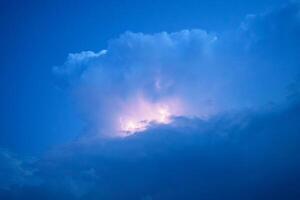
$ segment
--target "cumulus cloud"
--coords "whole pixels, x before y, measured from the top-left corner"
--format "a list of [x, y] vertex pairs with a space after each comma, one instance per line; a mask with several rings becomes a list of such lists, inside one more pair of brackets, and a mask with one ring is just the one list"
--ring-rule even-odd
[[298, 57], [299, 47], [299, 6], [295, 2], [279, 9], [260, 14], [247, 16], [239, 28], [228, 33], [218, 34], [209, 33], [202, 29], [187, 30], [171, 33], [164, 32], [152, 34], [126, 32], [119, 37], [110, 41], [106, 49], [97, 53], [90, 51], [84, 51], [80, 53], [70, 54], [64, 65], [53, 68], [56, 74], [67, 82], [77, 99], [83, 117], [88, 124], [89, 129], [87, 132], [100, 136], [114, 136], [122, 134], [120, 130], [125, 127], [132, 126], [138, 127], [143, 125], [131, 125], [137, 118], [141, 121], [154, 121], [162, 110], [172, 116], [188, 116], [206, 119], [218, 113], [230, 110], [260, 107], [272, 103], [283, 103], [286, 92], [286, 87], [299, 71], [300, 62]]
[[[218, 108], [213, 103], [217, 87], [214, 86], [218, 84], [217, 78], [213, 76], [207, 77], [208, 73], [213, 73], [214, 69], [213, 52], [214, 46], [217, 40], [217, 36], [208, 33], [202, 30], [184, 30], [179, 32], [171, 33], [164, 32], [151, 35], [140, 33], [127, 32], [109, 43], [107, 50], [103, 50], [99, 53], [87, 52], [83, 52], [76, 54], [70, 54], [67, 61], [63, 66], [55, 68], [55, 71], [61, 75], [65, 75], [78, 97], [84, 113], [96, 133], [105, 135], [114, 133], [118, 131], [120, 121], [129, 118], [134, 118], [139, 117], [143, 120], [147, 120], [140, 116], [146, 111], [148, 116], [152, 116], [150, 120], [158, 114], [154, 111], [163, 107], [167, 107], [172, 113], [172, 115], [180, 115], [184, 114], [204, 116], [211, 114]], [[193, 102], [197, 101], [197, 106]]]

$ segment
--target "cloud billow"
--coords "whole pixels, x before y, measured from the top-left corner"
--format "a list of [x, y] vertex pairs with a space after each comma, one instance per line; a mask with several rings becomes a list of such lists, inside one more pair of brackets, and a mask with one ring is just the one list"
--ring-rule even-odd
[[[120, 112], [126, 113], [131, 112], [128, 107], [138, 107], [139, 102], [147, 102], [147, 104], [159, 104], [160, 102], [173, 101], [167, 104], [184, 104], [177, 108], [172, 108], [176, 115], [187, 113], [191, 115], [208, 115], [217, 109], [211, 105], [214, 91], [213, 77], [206, 77], [206, 72], [213, 73], [213, 69], [208, 69], [209, 64], [213, 68], [213, 49], [218, 37], [201, 30], [185, 30], [175, 33], [168, 33], [164, 32], [151, 35], [140, 33], [127, 32], [117, 39], [113, 40], [109, 43], [108, 48], [98, 53], [90, 52], [82, 52], [78, 54], [70, 54], [69, 58], [63, 66], [55, 68], [55, 72], [60, 75], [65, 75], [68, 81], [74, 89], [84, 113], [88, 120], [96, 130], [97, 134], [113, 134], [117, 121], [120, 117]], [[188, 105], [195, 105], [196, 100], [199, 104], [203, 104], [202, 108]], [[207, 89], [207, 85], [212, 85], [208, 88]]]
[[[299, 7], [297, 3], [291, 3], [279, 9], [260, 14], [247, 16], [238, 29], [222, 34], [213, 34], [201, 29], [187, 30], [171, 33], [164, 32], [152, 34], [126, 32], [116, 39], [110, 41], [106, 50], [98, 52], [84, 51], [80, 53], [70, 54], [65, 64], [54, 68], [55, 73], [67, 83], [75, 95], [84, 119], [88, 124], [89, 133], [99, 136], [117, 136], [120, 128], [118, 124], [126, 118], [139, 118], [143, 121], [147, 119], [140, 113], [163, 106], [169, 107], [169, 111], [172, 116], [184, 116], [208, 118], [218, 113], [248, 108], [255, 109], [271, 103], [280, 103], [285, 102], [286, 88], [299, 72], [299, 68], [298, 47], [300, 25], [299, 18]], [[147, 111], [149, 115], [154, 117], [156, 113]]]

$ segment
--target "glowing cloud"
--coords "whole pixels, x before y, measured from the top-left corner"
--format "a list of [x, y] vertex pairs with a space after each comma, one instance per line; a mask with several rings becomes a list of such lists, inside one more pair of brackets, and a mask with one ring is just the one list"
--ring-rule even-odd
[[122, 109], [119, 114], [119, 119], [116, 125], [118, 128], [118, 136], [126, 136], [142, 131], [146, 130], [152, 123], [158, 124], [167, 124], [171, 122], [173, 116], [182, 115], [184, 114], [183, 106], [179, 99], [174, 97], [166, 99], [161, 99], [154, 101], [149, 101], [146, 97], [142, 95], [138, 95], [129, 102], [124, 103], [124, 107]]
[[[227, 41], [227, 37], [207, 32], [203, 30], [186, 30], [170, 33], [165, 32], [149, 34], [126, 32], [119, 37], [110, 41], [106, 49], [98, 52], [86, 51], [70, 55], [63, 65], [53, 68], [55, 72], [67, 80], [76, 96], [79, 107], [87, 127], [87, 135], [106, 136], [111, 137], [129, 135], [146, 129], [154, 123], [165, 124], [172, 122], [172, 117], [178, 115], [192, 117], [208, 118], [220, 112], [263, 105], [271, 99], [281, 100], [281, 90], [284, 84], [277, 84], [283, 77], [282, 73], [278, 73], [273, 81], [265, 82], [265, 77], [269, 76], [269, 71], [273, 69], [273, 55], [271, 65], [262, 65], [256, 60], [256, 56], [244, 56], [249, 54], [249, 50], [244, 43], [237, 45], [238, 40], [249, 35], [247, 31], [252, 25], [251, 20], [242, 27], [250, 27], [235, 32], [237, 39]], [[265, 92], [253, 92], [260, 90], [262, 83], [264, 83]], [[252, 70], [257, 66], [257, 70]], [[289, 75], [285, 75], [286, 80]]]
[[211, 103], [220, 93], [215, 85], [221, 82], [216, 78], [206, 78], [206, 73], [214, 68], [213, 52], [217, 38], [214, 34], [210, 34], [202, 30], [183, 30], [178, 32], [170, 33], [163, 32], [151, 35], [127, 32], [116, 39], [109, 42], [107, 49], [97, 52], [86, 51], [70, 55], [64, 65], [54, 68], [55, 72], [65, 78], [77, 95], [81, 111], [89, 128], [88, 132], [95, 135], [113, 137], [130, 135], [144, 130], [153, 124], [167, 124], [171, 122], [173, 116], [199, 116], [212, 115], [216, 106]]

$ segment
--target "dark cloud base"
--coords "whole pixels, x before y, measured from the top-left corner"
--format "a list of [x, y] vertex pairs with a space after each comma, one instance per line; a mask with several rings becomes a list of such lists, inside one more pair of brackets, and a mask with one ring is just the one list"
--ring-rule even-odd
[[300, 104], [296, 103], [285, 108], [279, 107], [263, 112], [250, 112], [218, 116], [208, 121], [193, 119], [177, 118], [172, 125], [164, 126], [154, 126], [146, 132], [134, 135], [123, 139], [99, 141], [72, 144], [54, 152], [33, 165], [39, 169], [34, 175], [41, 180], [40, 184], [15, 185], [0, 192], [1, 199], [123, 199], [231, 199], [299, 199], [300, 162], [299, 150], [300, 138]]

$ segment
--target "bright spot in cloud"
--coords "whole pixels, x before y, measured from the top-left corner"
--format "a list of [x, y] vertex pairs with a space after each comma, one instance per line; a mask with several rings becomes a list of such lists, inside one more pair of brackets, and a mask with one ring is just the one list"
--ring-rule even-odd
[[171, 122], [173, 116], [181, 115], [183, 111], [182, 107], [179, 100], [175, 98], [171, 99], [156, 101], [152, 101], [147, 100], [144, 96], [140, 96], [127, 105], [126, 105], [124, 109], [121, 113], [119, 117], [118, 128], [120, 136], [127, 136], [139, 132], [146, 130], [152, 123], [159, 124], [167, 124]]

